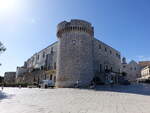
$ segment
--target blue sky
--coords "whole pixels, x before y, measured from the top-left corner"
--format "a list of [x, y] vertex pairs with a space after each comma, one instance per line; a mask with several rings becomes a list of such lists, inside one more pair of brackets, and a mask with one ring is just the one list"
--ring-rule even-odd
[[7, 47], [7, 51], [0, 56], [0, 62], [3, 64], [0, 67], [0, 76], [6, 71], [15, 71], [17, 66], [22, 66], [25, 61], [35, 53], [49, 45], [57, 40], [56, 33], [56, 27], [58, 23], [64, 20], [77, 19], [81, 19], [86, 20], [92, 23], [94, 27], [95, 31], [95, 37], [116, 49], [120, 51], [122, 55], [126, 57], [129, 62], [132, 58], [137, 61], [142, 60], [150, 60], [150, 51], [149, 47], [150, 37], [150, 0], [0, 0], [0, 40]]

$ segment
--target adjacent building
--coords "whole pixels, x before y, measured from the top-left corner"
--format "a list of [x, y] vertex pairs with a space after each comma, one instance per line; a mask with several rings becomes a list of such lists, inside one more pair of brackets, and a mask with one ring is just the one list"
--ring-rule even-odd
[[125, 78], [131, 82], [134, 82], [139, 78], [141, 77], [141, 67], [137, 62], [133, 60], [128, 63], [126, 63], [126, 59], [124, 57], [122, 60], [122, 70], [123, 74], [127, 77]]
[[144, 67], [150, 66], [150, 61], [140, 61], [139, 64], [141, 67], [142, 68], [146, 68]]
[[5, 72], [4, 77], [4, 82], [7, 84], [14, 84], [16, 80], [16, 72]]
[[150, 81], [150, 66], [147, 66], [141, 70], [141, 79], [146, 80], [148, 80], [149, 79]]

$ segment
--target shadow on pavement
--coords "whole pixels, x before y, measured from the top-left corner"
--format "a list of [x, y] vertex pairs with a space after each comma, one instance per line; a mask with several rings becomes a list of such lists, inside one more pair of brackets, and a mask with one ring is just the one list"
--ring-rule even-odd
[[136, 84], [132, 85], [116, 85], [112, 87], [110, 86], [95, 86], [97, 87], [93, 90], [100, 91], [108, 91], [113, 92], [126, 93], [137, 94], [141, 95], [145, 95], [150, 96], [150, 84]]
[[1, 91], [0, 92], [0, 101], [3, 99], [8, 99], [12, 98], [13, 95], [5, 95], [7, 94]]

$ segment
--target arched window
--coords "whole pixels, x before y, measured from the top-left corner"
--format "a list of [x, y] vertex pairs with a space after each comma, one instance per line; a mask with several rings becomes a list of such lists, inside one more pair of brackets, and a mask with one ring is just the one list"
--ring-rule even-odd
[[56, 82], [56, 76], [54, 76], [54, 82]]
[[99, 72], [102, 72], [102, 64], [99, 64]]
[[51, 47], [51, 55], [53, 52], [53, 47]]
[[45, 58], [45, 52], [43, 52], [43, 58]]
[[54, 64], [54, 69], [56, 69], [56, 61]]
[[111, 73], [113, 70], [112, 66], [110, 69]]
[[107, 52], [107, 48], [105, 48], [105, 52]]
[[109, 71], [108, 66], [109, 65], [105, 65], [105, 72], [108, 72]]
[[50, 80], [52, 80], [52, 75], [50, 75]]
[[99, 49], [101, 49], [101, 44], [99, 44]]

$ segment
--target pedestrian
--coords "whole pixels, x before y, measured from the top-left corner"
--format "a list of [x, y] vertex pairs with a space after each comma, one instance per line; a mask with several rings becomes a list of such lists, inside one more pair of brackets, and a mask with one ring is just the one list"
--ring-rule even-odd
[[90, 89], [91, 87], [91, 89], [95, 88], [95, 82], [93, 81], [91, 81]]
[[19, 85], [20, 90], [21, 89], [21, 85]]
[[78, 88], [79, 86], [79, 80], [77, 80], [76, 83], [75, 88]]
[[3, 92], [4, 87], [3, 84], [1, 87], [1, 88]]
[[113, 80], [110, 80], [110, 84], [112, 88], [113, 86]]

